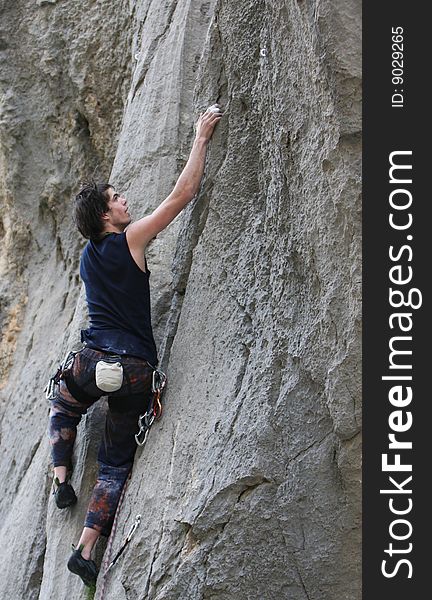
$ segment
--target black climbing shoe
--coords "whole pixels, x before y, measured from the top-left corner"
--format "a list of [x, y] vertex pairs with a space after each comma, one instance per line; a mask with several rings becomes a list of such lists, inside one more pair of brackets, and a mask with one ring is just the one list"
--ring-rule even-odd
[[61, 509], [74, 505], [78, 501], [74, 491], [73, 487], [67, 482], [60, 483], [57, 477], [54, 480], [54, 485], [55, 487], [53, 493], [57, 507]]
[[91, 560], [87, 560], [83, 558], [81, 554], [83, 548], [82, 544], [79, 548], [74, 550], [71, 556], [68, 561], [67, 566], [70, 571], [75, 574], [80, 576], [84, 584], [89, 587], [95, 584], [97, 578], [98, 572], [96, 564]]

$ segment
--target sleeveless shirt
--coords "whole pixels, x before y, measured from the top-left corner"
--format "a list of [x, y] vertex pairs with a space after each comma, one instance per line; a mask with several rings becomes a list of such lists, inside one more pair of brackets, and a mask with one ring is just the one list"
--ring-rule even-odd
[[134, 261], [128, 246], [125, 232], [121, 233], [109, 233], [100, 240], [88, 242], [83, 251], [80, 262], [80, 274], [85, 286], [90, 322], [89, 328], [81, 331], [81, 341], [88, 347], [113, 353], [135, 356], [145, 359], [153, 366], [157, 366], [157, 353], [151, 325], [150, 294], [149, 283], [150, 271], [143, 272]]

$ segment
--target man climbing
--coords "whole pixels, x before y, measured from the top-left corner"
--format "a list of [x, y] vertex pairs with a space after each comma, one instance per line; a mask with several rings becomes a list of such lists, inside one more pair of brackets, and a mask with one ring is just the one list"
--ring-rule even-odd
[[126, 199], [109, 184], [90, 184], [83, 187], [75, 199], [75, 220], [81, 234], [89, 240], [81, 256], [80, 273], [85, 285], [91, 327], [81, 332], [83, 347], [74, 357], [72, 364], [66, 366], [56, 392], [51, 400], [49, 434], [54, 471], [54, 495], [57, 506], [63, 509], [76, 503], [77, 499], [69, 480], [71, 471], [71, 459], [78, 424], [83, 414], [102, 396], [108, 395], [108, 410], [103, 438], [98, 455], [98, 476], [90, 500], [82, 534], [68, 562], [68, 569], [79, 576], [87, 586], [93, 584], [97, 577], [97, 567], [91, 559], [92, 549], [100, 535], [109, 536], [121, 493], [133, 463], [136, 447], [135, 438], [138, 428], [138, 417], [146, 411], [150, 400], [152, 375], [158, 360], [152, 330], [150, 312], [149, 272], [145, 256], [145, 249], [149, 242], [170, 223], [196, 195], [203, 175], [207, 145], [222, 114], [220, 107], [216, 104], [206, 110], [197, 121], [195, 138], [189, 158], [172, 192], [152, 213], [131, 224], [131, 220]]

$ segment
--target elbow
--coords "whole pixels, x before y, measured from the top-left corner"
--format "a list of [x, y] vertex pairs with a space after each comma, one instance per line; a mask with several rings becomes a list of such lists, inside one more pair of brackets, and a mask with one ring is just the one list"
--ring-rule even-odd
[[194, 189], [190, 189], [184, 192], [183, 201], [186, 203], [190, 202], [195, 196], [197, 192], [198, 191]]
[[185, 204], [192, 200], [196, 194], [198, 189], [194, 186], [189, 184], [185, 184], [176, 189], [173, 190], [173, 194], [178, 201]]

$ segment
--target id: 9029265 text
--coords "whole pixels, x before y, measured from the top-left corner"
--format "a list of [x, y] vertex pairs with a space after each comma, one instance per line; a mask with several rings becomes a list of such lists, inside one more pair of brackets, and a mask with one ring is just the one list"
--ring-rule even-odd
[[403, 107], [404, 101], [403, 89], [404, 77], [404, 40], [403, 33], [404, 31], [402, 26], [395, 27], [392, 27], [392, 82], [393, 86], [392, 103], [392, 107]]

